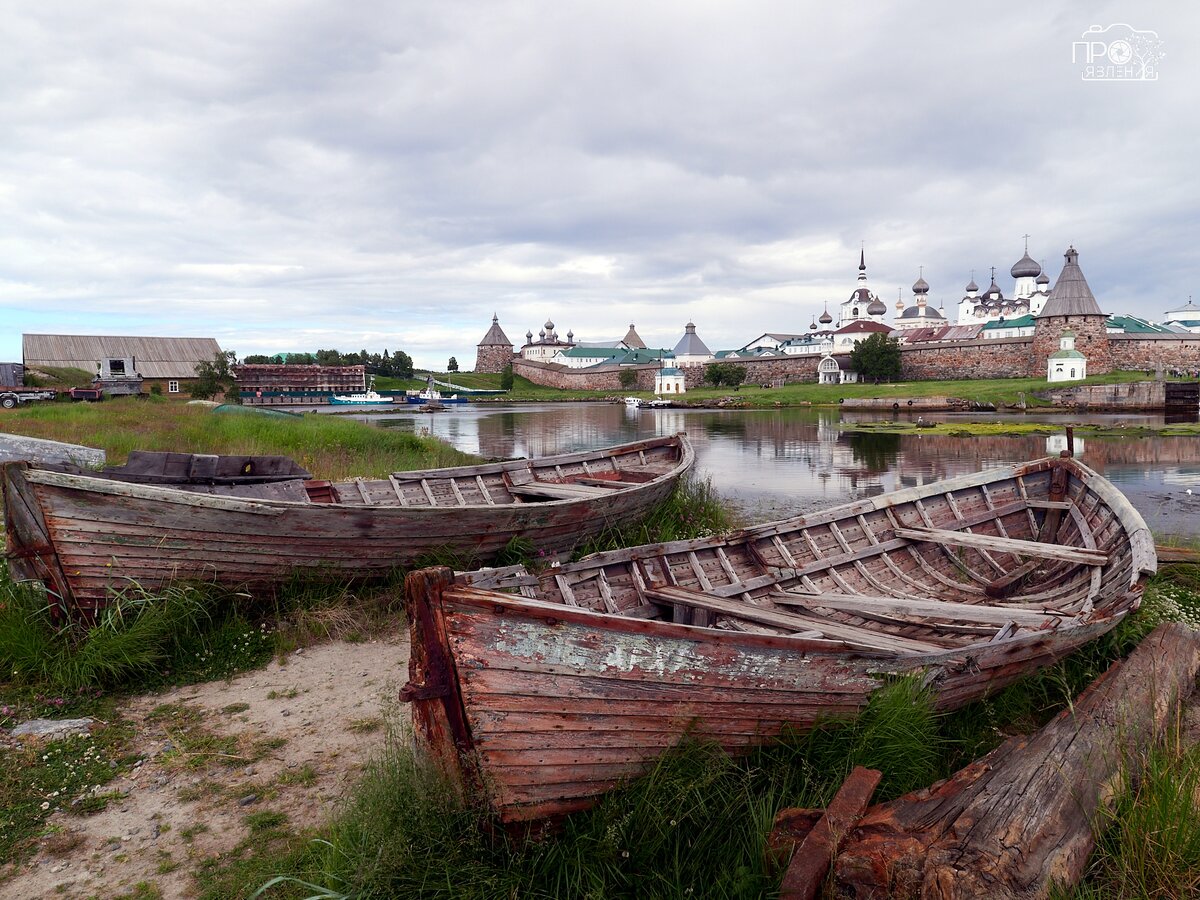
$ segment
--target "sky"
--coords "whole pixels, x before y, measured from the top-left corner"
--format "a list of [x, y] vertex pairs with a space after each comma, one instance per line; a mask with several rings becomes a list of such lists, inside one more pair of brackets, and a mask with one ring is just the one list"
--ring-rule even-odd
[[[211, 337], [239, 355], [323, 349], [407, 351], [419, 366], [443, 368], [451, 355], [468, 369], [494, 312], [516, 345], [548, 320], [580, 341], [620, 339], [632, 322], [648, 346], [674, 346], [689, 319], [712, 350], [738, 347], [764, 332], [803, 332], [828, 301], [832, 312], [854, 287], [860, 248], [865, 248], [870, 285], [892, 306], [924, 270], [932, 300], [955, 310], [973, 270], [982, 288], [993, 265], [1006, 295], [1025, 241], [1055, 279], [1070, 243], [1103, 309], [1156, 319], [1200, 290], [1196, 239], [1200, 223], [1199, 6], [1193, 3], [933, 2], [898, 4], [748, 2], [373, 2], [166, 0], [106, 3], [0, 0], [4, 36], [0, 67], [0, 360], [21, 360], [21, 333], [125, 334]], [[1072, 46], [1091, 27], [1121, 23], [1162, 40], [1157, 80], [1086, 80]]]

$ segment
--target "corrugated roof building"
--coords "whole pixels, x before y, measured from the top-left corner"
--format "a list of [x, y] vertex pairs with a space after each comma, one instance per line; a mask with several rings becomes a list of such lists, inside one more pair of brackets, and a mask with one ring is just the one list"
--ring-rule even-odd
[[222, 350], [214, 338], [23, 334], [23, 357], [26, 368], [75, 368], [94, 374], [103, 360], [133, 358], [137, 373], [142, 375], [144, 390], [157, 383], [167, 392], [174, 393], [180, 390], [179, 383], [195, 379], [195, 368], [201, 361], [210, 361]]

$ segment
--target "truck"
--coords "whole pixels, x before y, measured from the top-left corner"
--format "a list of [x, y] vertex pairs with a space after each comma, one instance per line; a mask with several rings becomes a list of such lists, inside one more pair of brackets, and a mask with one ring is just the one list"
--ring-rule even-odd
[[0, 407], [7, 409], [15, 408], [18, 404], [27, 402], [45, 400], [54, 400], [57, 396], [57, 391], [52, 389], [17, 387], [0, 388]]

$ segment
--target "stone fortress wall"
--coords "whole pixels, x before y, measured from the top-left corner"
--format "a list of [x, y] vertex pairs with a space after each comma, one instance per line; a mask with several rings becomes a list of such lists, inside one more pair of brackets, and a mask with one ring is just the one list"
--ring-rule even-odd
[[[1046, 345], [1058, 349], [1058, 335], [1066, 326], [1054, 328], [1043, 342], [1034, 337], [979, 340], [923, 346], [901, 346], [902, 373], [905, 380], [957, 380], [1015, 378], [1046, 378]], [[1091, 333], [1087, 355], [1090, 375], [1120, 370], [1190, 369], [1200, 367], [1200, 335], [1108, 335], [1106, 341]], [[567, 390], [622, 390], [617, 369], [590, 371], [514, 358], [514, 373], [535, 383]], [[816, 382], [819, 357], [810, 355], [767, 359], [728, 360], [727, 364], [745, 367], [747, 384], [779, 384], [795, 382]], [[657, 365], [627, 367], [638, 375], [637, 390], [652, 391]], [[704, 365], [683, 368], [688, 390], [702, 385]], [[1081, 333], [1080, 322], [1071, 321], [1072, 330]]]

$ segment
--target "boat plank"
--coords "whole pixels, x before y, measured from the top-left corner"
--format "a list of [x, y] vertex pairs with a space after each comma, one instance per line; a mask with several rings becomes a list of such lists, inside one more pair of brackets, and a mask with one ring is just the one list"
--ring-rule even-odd
[[914, 541], [972, 548], [987, 547], [1022, 556], [1032, 556], [1103, 567], [1108, 561], [1108, 556], [1098, 551], [1067, 547], [988, 535], [978, 535], [938, 528], [911, 528], [899, 527], [893, 530], [898, 537]]
[[1033, 627], [1043, 627], [1061, 620], [1064, 616], [1050, 612], [1037, 612], [1016, 608], [959, 603], [950, 601], [907, 599], [858, 595], [840, 595], [823, 592], [816, 594], [807, 594], [794, 591], [783, 591], [769, 595], [778, 604], [851, 611], [876, 611], [887, 614], [916, 617], [934, 617], [952, 620], [1002, 625], [1010, 621]]

